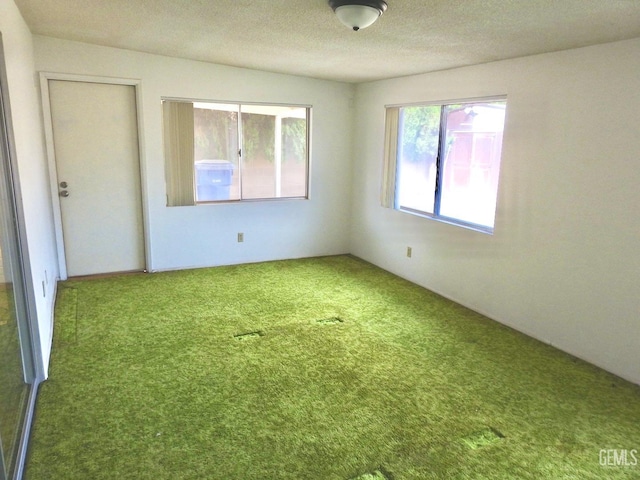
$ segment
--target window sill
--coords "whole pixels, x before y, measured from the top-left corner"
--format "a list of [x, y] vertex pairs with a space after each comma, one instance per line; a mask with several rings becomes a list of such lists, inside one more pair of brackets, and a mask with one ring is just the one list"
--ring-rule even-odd
[[303, 200], [307, 200], [310, 198], [303, 196], [298, 197], [288, 197], [266, 198], [245, 199], [241, 199], [233, 200], [234, 199], [224, 200], [200, 201], [195, 202], [195, 206], [207, 205], [236, 204], [255, 203], [272, 202], [295, 201]]
[[396, 209], [397, 211], [439, 222], [463, 228], [484, 234], [493, 235], [494, 228], [468, 222], [466, 222], [452, 218], [443, 216], [438, 216], [417, 210], [401, 207]]

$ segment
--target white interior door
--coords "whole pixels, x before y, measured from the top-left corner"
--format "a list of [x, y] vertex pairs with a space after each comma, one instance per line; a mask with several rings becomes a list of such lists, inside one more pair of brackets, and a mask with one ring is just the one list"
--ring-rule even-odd
[[141, 188], [135, 86], [56, 80], [49, 80], [49, 94], [55, 155], [67, 272], [68, 276], [87, 275], [114, 272], [141, 270], [145, 269]]

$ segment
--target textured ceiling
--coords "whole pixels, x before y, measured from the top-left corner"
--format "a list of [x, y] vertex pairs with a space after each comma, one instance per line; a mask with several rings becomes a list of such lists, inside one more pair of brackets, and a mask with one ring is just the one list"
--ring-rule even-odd
[[33, 33], [95, 44], [255, 69], [350, 82], [360, 82], [433, 71], [632, 38], [640, 37], [640, 0], [387, 0], [388, 10], [373, 26], [355, 33], [339, 23], [326, 0], [15, 0]]

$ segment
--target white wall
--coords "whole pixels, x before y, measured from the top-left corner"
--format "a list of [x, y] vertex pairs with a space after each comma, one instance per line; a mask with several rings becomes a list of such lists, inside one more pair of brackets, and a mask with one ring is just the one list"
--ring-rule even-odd
[[[60, 40], [34, 35], [36, 70], [77, 74], [141, 79], [143, 103], [143, 179], [147, 202], [148, 239], [150, 243], [150, 269], [156, 270], [197, 267], [345, 253], [349, 251], [350, 177], [349, 163], [354, 89], [352, 85], [229, 67]], [[312, 150], [309, 200], [289, 200], [182, 207], [166, 207], [160, 97], [170, 97], [234, 101], [312, 105]], [[244, 243], [237, 243], [237, 232], [244, 232]]]
[[14, 135], [18, 171], [22, 194], [21, 204], [24, 215], [31, 275], [27, 280], [33, 285], [45, 373], [47, 369], [51, 343], [55, 282], [58, 276], [57, 260], [46, 157], [44, 151], [43, 131], [40, 112], [40, 103], [34, 64], [32, 36], [13, 0], [0, 0], [0, 30], [2, 34], [8, 81], [9, 98]]
[[[360, 155], [354, 157], [353, 207], [351, 240], [352, 253], [500, 321], [634, 382], [640, 384], [640, 215], [640, 141], [638, 113], [640, 109], [640, 39], [360, 85], [357, 89], [355, 142]], [[493, 236], [379, 207], [385, 104], [392, 104], [477, 97], [507, 93], [508, 101], [495, 232]], [[412, 259], [405, 256], [407, 245], [413, 248]]]

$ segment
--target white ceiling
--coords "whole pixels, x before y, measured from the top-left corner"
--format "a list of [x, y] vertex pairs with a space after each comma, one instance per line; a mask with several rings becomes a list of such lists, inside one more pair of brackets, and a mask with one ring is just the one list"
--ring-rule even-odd
[[387, 12], [371, 27], [355, 33], [342, 25], [324, 0], [15, 0], [33, 33], [95, 44], [261, 70], [349, 82], [360, 82], [446, 69], [492, 61], [640, 37], [640, 0], [388, 0]]

